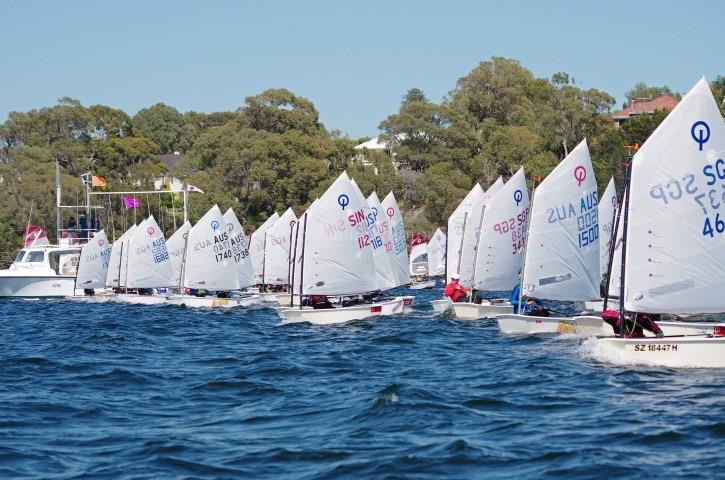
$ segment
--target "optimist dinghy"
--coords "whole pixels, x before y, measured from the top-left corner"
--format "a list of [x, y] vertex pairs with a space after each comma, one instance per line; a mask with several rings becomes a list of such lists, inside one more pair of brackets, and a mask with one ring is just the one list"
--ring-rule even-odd
[[[234, 212], [230, 208], [223, 216], [218, 206], [214, 205], [191, 229], [188, 234], [182, 268], [180, 287], [197, 291], [198, 295], [169, 295], [168, 303], [193, 308], [228, 308], [250, 306], [260, 301], [260, 296], [230, 293], [254, 285], [254, 274], [244, 232]], [[214, 292], [226, 292], [222, 295], [205, 295], [205, 291]]]
[[[171, 260], [166, 244], [163, 232], [152, 215], [136, 227], [122, 245], [127, 246], [126, 253], [125, 269], [121, 270], [121, 288], [140, 290], [163, 289], [174, 287], [174, 278]], [[112, 297], [113, 301], [124, 303], [151, 305], [157, 305], [166, 303], [166, 294], [157, 294], [121, 293]]]
[[[472, 290], [504, 291], [509, 289], [518, 282], [522, 251], [529, 218], [529, 199], [524, 170], [522, 168], [486, 202], [475, 249], [472, 286]], [[512, 313], [512, 306], [508, 299], [491, 299], [478, 302], [460, 302], [453, 305], [456, 315], [460, 319], [494, 318], [494, 315]]]
[[[303, 215], [297, 225], [295, 237], [299, 242], [299, 273], [291, 274], [298, 287], [297, 293], [302, 297], [356, 296], [361, 293], [379, 290], [370, 233], [365, 212], [369, 209], [368, 203], [351, 182], [347, 174], [343, 172], [320, 198]], [[319, 309], [303, 306], [277, 309], [284, 323], [305, 322], [322, 325], [335, 324], [381, 315], [390, 315], [404, 312], [403, 297], [396, 298], [375, 303]], [[396, 212], [389, 206], [388, 218], [394, 217]], [[403, 258], [407, 272], [407, 258]], [[403, 233], [403, 250], [405, 250], [405, 242]], [[295, 257], [293, 265], [297, 268]]]
[[[473, 265], [473, 235], [468, 236], [468, 254], [464, 246], [466, 242], [466, 229], [471, 230], [470, 224], [475, 209], [479, 216], [484, 202], [485, 193], [481, 185], [477, 183], [456, 208], [448, 220], [447, 229], [445, 283], [449, 283], [455, 273], [461, 280], [468, 276], [472, 279], [472, 268], [467, 268]], [[431, 301], [432, 308], [438, 313], [443, 313], [452, 309], [453, 302], [445, 296], [438, 300]], [[465, 280], [460, 282], [465, 286]]]
[[95, 233], [91, 239], [85, 244], [81, 250], [76, 279], [75, 290], [81, 289], [85, 292], [91, 292], [81, 296], [76, 295], [67, 297], [68, 299], [89, 302], [100, 303], [108, 301], [112, 295], [102, 292], [95, 292], [95, 289], [104, 289], [106, 282], [106, 278], [111, 257], [111, 245], [104, 230]]
[[[532, 202], [528, 236], [526, 242], [521, 292], [525, 295], [545, 299], [567, 301], [585, 301], [599, 298], [600, 274], [599, 259], [600, 255], [597, 201], [597, 186], [586, 141], [582, 140], [557, 166], [536, 189]], [[589, 334], [593, 331], [600, 331], [604, 323], [600, 317], [582, 317], [566, 318], [508, 314], [496, 316], [499, 327], [503, 333], [531, 334], [556, 332]]]
[[[707, 82], [703, 77], [658, 127], [631, 160], [631, 174], [625, 178], [625, 187], [629, 195], [623, 206], [623, 272], [620, 288], [623, 292], [623, 305], [619, 312], [668, 313], [680, 315], [725, 312], [725, 295], [719, 294], [725, 281], [725, 203], [721, 197], [725, 187], [725, 124]], [[667, 336], [661, 339], [643, 338], [631, 339], [622, 337], [599, 339], [597, 347], [633, 362], [668, 366], [725, 367], [725, 327], [719, 325], [713, 328], [713, 335], [683, 337]]]

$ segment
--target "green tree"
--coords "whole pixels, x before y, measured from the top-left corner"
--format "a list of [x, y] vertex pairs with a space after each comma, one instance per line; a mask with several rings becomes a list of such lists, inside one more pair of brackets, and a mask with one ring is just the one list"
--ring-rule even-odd
[[150, 107], [141, 110], [132, 118], [133, 129], [158, 144], [162, 153], [171, 153], [175, 151], [186, 152], [193, 144], [197, 135], [197, 131], [192, 124], [187, 121], [185, 117], [174, 108], [163, 103], [158, 103]]

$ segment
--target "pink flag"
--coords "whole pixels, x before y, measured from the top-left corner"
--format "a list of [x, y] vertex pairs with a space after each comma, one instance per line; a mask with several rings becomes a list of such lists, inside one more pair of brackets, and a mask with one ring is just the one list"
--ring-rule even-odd
[[42, 227], [38, 226], [28, 225], [25, 230], [24, 241], [24, 246], [25, 248], [38, 245], [46, 245], [50, 242], [48, 242], [47, 236]]
[[124, 206], [126, 209], [139, 208], [141, 207], [141, 200], [137, 198], [133, 197], [129, 197], [124, 195], [123, 198]]
[[187, 191], [191, 193], [199, 193], [203, 194], [204, 192], [203, 190], [198, 187], [194, 186], [195, 185], [188, 184], [187, 187]]

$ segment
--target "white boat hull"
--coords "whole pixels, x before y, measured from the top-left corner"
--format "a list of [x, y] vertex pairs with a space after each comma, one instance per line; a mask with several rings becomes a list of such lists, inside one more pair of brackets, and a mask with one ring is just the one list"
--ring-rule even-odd
[[460, 302], [456, 303], [452, 303], [453, 310], [457, 318], [461, 320], [473, 320], [483, 318], [492, 318], [496, 315], [510, 313], [512, 312], [512, 306], [509, 302], [503, 303], [496, 303], [484, 302], [480, 304], [465, 302]]
[[593, 336], [612, 335], [611, 327], [603, 321], [602, 317], [592, 316], [560, 317], [544, 317], [515, 314], [506, 314], [495, 316], [502, 333], [511, 334], [537, 334], [550, 333], [571, 334], [583, 336]]
[[128, 293], [129, 294], [124, 293], [111, 296], [110, 300], [120, 303], [143, 305], [160, 305], [168, 303], [166, 295], [155, 294], [149, 295], [143, 295]]
[[261, 297], [258, 295], [253, 295], [242, 297], [218, 298], [213, 296], [199, 297], [187, 295], [180, 295], [176, 296], [171, 296], [167, 297], [167, 303], [173, 305], [184, 306], [190, 308], [225, 308], [248, 307], [261, 302]]
[[53, 297], [60, 297], [73, 296], [75, 292], [75, 277], [71, 276], [20, 276], [2, 275], [0, 278], [0, 297], [30, 297], [34, 298]]
[[67, 298], [65, 299], [77, 302], [90, 303], [105, 303], [111, 301], [115, 298], [116, 294], [112, 292], [101, 292], [93, 294], [92, 296], [79, 294], [72, 296], [65, 297]]
[[430, 302], [433, 309], [437, 313], [441, 314], [451, 309], [453, 304], [450, 298], [445, 298], [438, 300], [434, 300]]
[[318, 325], [325, 325], [338, 324], [378, 316], [385, 316], [403, 313], [404, 309], [404, 300], [401, 296], [391, 300], [370, 304], [355, 305], [347, 307], [339, 307], [328, 309], [313, 309], [309, 307], [297, 308], [286, 308], [282, 307], [277, 309], [278, 313], [283, 320], [283, 323], [295, 323], [306, 322]]
[[419, 282], [415, 282], [408, 286], [409, 289], [417, 290], [434, 288], [436, 284], [436, 280], [429, 280], [427, 281]]
[[673, 367], [725, 368], [725, 337], [699, 336], [673, 337], [636, 339], [610, 338], [597, 339], [596, 348], [597, 358], [620, 363], [632, 363]]

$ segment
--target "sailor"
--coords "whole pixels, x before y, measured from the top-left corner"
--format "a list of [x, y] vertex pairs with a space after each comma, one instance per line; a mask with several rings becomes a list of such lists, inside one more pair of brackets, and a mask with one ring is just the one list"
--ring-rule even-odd
[[310, 295], [308, 303], [313, 309], [325, 309], [334, 308], [326, 296], [320, 295]]
[[519, 307], [519, 299], [520, 285], [516, 284], [512, 290], [510, 297], [510, 302], [513, 308], [513, 313], [518, 314], [519, 313], [525, 315], [549, 317], [549, 313], [548, 309], [544, 307], [542, 302], [538, 299], [530, 296], [522, 296], [521, 300], [522, 302], [520, 310]]
[[[645, 329], [655, 334], [657, 338], [663, 338], [664, 334], [656, 322], [661, 318], [658, 314], [639, 313], [626, 311], [624, 316], [625, 320], [624, 329], [624, 338], [645, 338], [644, 331]], [[601, 313], [603, 320], [612, 326], [615, 335], [619, 335], [621, 331], [621, 325], [619, 312], [614, 310], [607, 310]]]
[[453, 302], [459, 302], [464, 300], [468, 295], [469, 291], [458, 282], [460, 278], [458, 274], [452, 274], [450, 283], [445, 287], [444, 292], [444, 297], [450, 297]]
[[82, 211], [79, 217], [79, 222], [78, 220], [80, 231], [80, 238], [87, 241], [89, 231], [88, 224], [88, 220], [85, 211]]

